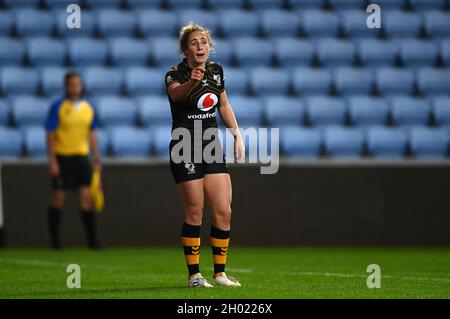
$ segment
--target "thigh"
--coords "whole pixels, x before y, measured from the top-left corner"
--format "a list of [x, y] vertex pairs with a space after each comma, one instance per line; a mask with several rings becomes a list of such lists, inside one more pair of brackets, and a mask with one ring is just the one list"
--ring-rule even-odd
[[204, 192], [209, 206], [213, 212], [222, 212], [227, 211], [230, 209], [232, 198], [232, 188], [230, 175], [227, 173], [217, 173], [215, 174], [205, 174], [204, 181]]
[[197, 179], [180, 183], [176, 185], [177, 189], [183, 205], [185, 209], [193, 207], [203, 207], [204, 197], [203, 189], [204, 185], [204, 180], [202, 177], [201, 179]]

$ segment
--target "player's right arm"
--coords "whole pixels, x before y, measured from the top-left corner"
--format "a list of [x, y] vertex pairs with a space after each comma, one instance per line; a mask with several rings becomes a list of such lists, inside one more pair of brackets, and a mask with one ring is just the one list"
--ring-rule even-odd
[[55, 177], [59, 176], [60, 172], [55, 150], [55, 132], [58, 126], [59, 122], [59, 109], [60, 103], [56, 101], [50, 108], [45, 124], [45, 127], [47, 131], [47, 148], [49, 163], [49, 168], [51, 176]]
[[205, 70], [202, 68], [196, 68], [192, 70], [190, 80], [182, 84], [173, 77], [170, 71], [166, 77], [167, 90], [168, 94], [172, 100], [176, 102], [184, 100], [190, 91], [196, 83], [204, 78], [204, 74]]

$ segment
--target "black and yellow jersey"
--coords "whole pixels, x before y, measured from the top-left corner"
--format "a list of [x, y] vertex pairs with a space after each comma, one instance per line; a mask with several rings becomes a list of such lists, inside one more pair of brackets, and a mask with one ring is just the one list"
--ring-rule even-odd
[[54, 102], [51, 106], [45, 124], [46, 131], [55, 133], [55, 152], [57, 155], [70, 156], [84, 156], [89, 154], [89, 135], [91, 130], [97, 128], [98, 124], [98, 118], [94, 108], [89, 102], [83, 99], [76, 101], [63, 97]]
[[[172, 128], [184, 127], [193, 130], [195, 120], [201, 120], [203, 130], [210, 127], [217, 127], [216, 114], [216, 109], [220, 104], [220, 95], [224, 90], [224, 76], [222, 66], [218, 63], [208, 60], [205, 64], [205, 72], [204, 79], [194, 84], [194, 85], [184, 100], [176, 102], [172, 100], [168, 94], [171, 110], [173, 123]], [[166, 91], [168, 86], [174, 82], [178, 82], [182, 84], [190, 80], [192, 68], [187, 65], [186, 58], [177, 65], [173, 67], [165, 75]]]

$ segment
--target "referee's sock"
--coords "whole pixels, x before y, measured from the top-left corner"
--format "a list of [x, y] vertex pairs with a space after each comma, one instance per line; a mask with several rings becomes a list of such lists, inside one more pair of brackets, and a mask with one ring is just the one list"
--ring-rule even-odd
[[81, 216], [82, 222], [84, 226], [87, 238], [89, 248], [100, 248], [100, 246], [97, 238], [96, 221], [96, 216], [94, 211], [92, 210], [85, 210], [81, 209]]
[[61, 209], [51, 206], [49, 206], [48, 211], [48, 222], [49, 232], [50, 238], [51, 248], [55, 249], [59, 249], [61, 248], [60, 237], [60, 232], [59, 232], [61, 220]]
[[200, 248], [200, 232], [201, 226], [186, 224], [188, 223], [184, 223], [182, 227], [181, 236], [181, 241], [183, 246], [185, 258], [189, 274], [189, 278], [190, 277], [195, 274], [200, 272], [199, 268]]
[[221, 274], [219, 273], [225, 272], [225, 266], [227, 258], [229, 241], [230, 235], [230, 230], [226, 231], [219, 229], [212, 225], [211, 228], [210, 241], [212, 248], [214, 267], [214, 275]]

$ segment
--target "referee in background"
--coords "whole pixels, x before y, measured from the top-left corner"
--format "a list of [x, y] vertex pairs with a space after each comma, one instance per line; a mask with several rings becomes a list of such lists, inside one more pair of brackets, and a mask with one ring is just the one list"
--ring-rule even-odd
[[47, 142], [50, 174], [53, 189], [48, 210], [48, 223], [52, 249], [61, 249], [60, 233], [61, 213], [68, 191], [79, 191], [81, 219], [86, 232], [88, 246], [93, 249], [100, 248], [96, 230], [96, 217], [93, 205], [93, 199], [90, 192], [90, 186], [92, 178], [92, 168], [89, 156], [92, 152], [95, 170], [101, 170], [100, 155], [95, 130], [98, 125], [98, 119], [94, 108], [89, 102], [82, 98], [83, 84], [80, 74], [73, 72], [69, 72], [64, 77], [65, 95], [57, 100], [51, 105], [45, 125], [47, 132]]

